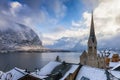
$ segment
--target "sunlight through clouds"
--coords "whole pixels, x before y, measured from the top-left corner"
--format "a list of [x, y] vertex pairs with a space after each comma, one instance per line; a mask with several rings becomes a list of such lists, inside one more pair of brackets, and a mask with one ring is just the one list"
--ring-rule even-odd
[[[120, 26], [119, 21], [120, 23], [119, 15], [120, 17], [120, 4], [119, 6], [120, 0], [108, 0], [106, 1], [102, 0], [98, 1], [96, 0], [96, 2], [91, 4], [93, 5], [97, 3], [98, 3], [97, 7], [94, 8], [94, 14], [93, 12], [94, 18], [95, 28], [96, 32], [96, 36], [97, 36], [99, 46], [101, 46], [101, 44], [99, 44], [99, 42], [105, 43], [104, 44], [105, 47], [107, 45], [107, 41], [106, 43], [107, 39], [109, 41], [113, 40], [115, 41], [114, 37], [116, 36], [117, 37], [118, 35], [118, 39], [120, 39], [119, 35], [120, 31], [119, 33]], [[64, 33], [63, 38], [64, 36], [67, 37], [76, 37], [81, 39], [85, 39], [84, 37], [88, 36], [89, 35], [89, 31], [91, 18], [91, 12], [88, 12], [87, 9], [84, 13], [83, 11], [83, 15], [82, 17], [83, 19], [78, 20], [80, 21], [76, 21], [72, 20], [71, 22], [71, 26], [70, 26], [71, 28], [66, 30]], [[90, 0], [93, 1], [95, 0]], [[85, 43], [87, 42], [82, 42]], [[117, 44], [116, 42], [115, 44]]]

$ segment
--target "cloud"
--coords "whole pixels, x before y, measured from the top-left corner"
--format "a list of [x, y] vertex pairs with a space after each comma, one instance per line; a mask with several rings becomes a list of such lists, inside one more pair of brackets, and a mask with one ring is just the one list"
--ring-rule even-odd
[[[113, 44], [109, 45], [112, 47], [116, 47], [115, 46], [114, 44], [117, 44], [120, 39], [119, 36], [120, 32], [119, 30], [120, 26], [119, 22], [120, 10], [120, 4], [119, 6], [120, 0], [108, 0], [110, 1], [106, 0], [107, 1], [101, 0], [97, 7], [94, 9], [94, 19], [96, 34], [97, 40], [98, 38], [98, 44], [100, 48], [102, 46], [103, 48], [103, 43], [105, 48], [105, 46], [108, 47], [108, 43], [113, 43], [114, 40], [116, 42]], [[91, 13], [90, 13], [86, 11], [86, 12], [83, 13], [83, 16], [84, 20], [82, 22], [83, 25], [85, 23], [86, 26], [90, 26], [90, 22], [91, 18], [90, 20], [91, 16]], [[87, 32], [87, 29], [86, 30]], [[89, 31], [88, 32], [89, 34]], [[118, 36], [118, 39], [117, 38]], [[116, 46], [117, 48], [117, 45]]]
[[10, 3], [10, 5], [13, 9], [17, 9], [21, 7], [22, 5], [18, 2], [17, 1], [15, 2]]
[[95, 6], [96, 8], [97, 6], [102, 0], [81, 0], [86, 7], [85, 8], [89, 10], [94, 10]]
[[72, 21], [72, 26], [75, 27], [79, 27], [83, 24], [80, 22], [79, 22]]
[[59, 26], [53, 29], [52, 31], [57, 32], [62, 32], [66, 30], [64, 27], [65, 26], [60, 25]]
[[23, 1], [19, 0], [19, 2], [21, 2], [27, 5], [31, 8], [37, 10], [38, 10], [39, 6], [41, 6], [44, 0], [21, 0]]
[[[120, 47], [116, 44], [118, 44], [120, 40], [120, 35], [119, 37], [120, 31], [120, 4], [119, 6], [120, 0], [101, 0], [99, 1], [97, 0], [97, 4], [98, 3], [97, 5], [94, 9], [94, 14], [93, 12], [94, 17], [94, 21], [96, 33], [97, 41], [98, 39], [98, 44], [99, 48], [102, 47]], [[64, 31], [65, 32], [58, 33], [55, 35], [53, 36], [56, 36], [60, 34], [61, 36], [56, 39], [63, 37], [75, 37], [81, 39], [82, 39], [82, 43], [87, 45], [87, 42], [86, 44], [89, 34], [91, 19], [91, 12], [88, 12], [87, 9], [84, 13], [83, 11], [82, 19], [81, 19], [78, 21], [76, 21], [72, 20], [71, 24], [71, 28]], [[91, 0], [89, 1], [93, 1], [95, 0]], [[96, 2], [94, 3], [92, 4], [96, 4]]]
[[66, 12], [67, 8], [62, 2], [59, 1], [61, 0], [56, 0], [55, 2], [54, 0], [54, 5], [52, 6], [54, 11], [54, 13], [55, 13], [57, 18], [62, 17], [64, 17]]
[[42, 39], [42, 43], [44, 46], [47, 45], [53, 45], [55, 42], [55, 40], [50, 37], [50, 38], [46, 36], [47, 37], [43, 37]]
[[[9, 24], [9, 20], [10, 21], [23, 24], [30, 27], [31, 28], [36, 32], [39, 34], [41, 29], [40, 28], [46, 29], [44, 28], [46, 27], [47, 29], [48, 25], [50, 27], [57, 24], [61, 18], [62, 19], [65, 16], [67, 8], [64, 4], [65, 1], [61, 0], [63, 1], [57, 0], [50, 0], [46, 2], [47, 1], [41, 0], [19, 0], [15, 1], [1, 0], [0, 7], [1, 12], [0, 16], [4, 16], [0, 19], [1, 22], [0, 23], [3, 25], [5, 22]], [[52, 1], [52, 5], [51, 3]]]
[[16, 16], [16, 13], [19, 12], [22, 7], [22, 3], [21, 5], [20, 3], [16, 1], [17, 2], [14, 2], [10, 3], [10, 10], [12, 15], [15, 16]]
[[[64, 1], [56, 0], [50, 0], [46, 2], [47, 1], [41, 0], [19, 0], [15, 1], [1, 0], [0, 4], [0, 8], [1, 12], [0, 13], [0, 30], [4, 30], [8, 28], [14, 28], [11, 26], [17, 26], [13, 23], [18, 23], [23, 24], [31, 28], [39, 35], [40, 39], [44, 40], [43, 44], [44, 43], [46, 42], [46, 44], [52, 43], [54, 40], [52, 36], [46, 37], [42, 37], [45, 36], [41, 33], [41, 29], [46, 29], [48, 26], [51, 30], [51, 28], [58, 33], [59, 32], [65, 31], [64, 30], [64, 28], [60, 26], [56, 27], [56, 26], [54, 28], [54, 25], [58, 25], [60, 24], [57, 24], [59, 20], [63, 18], [66, 14], [67, 7], [64, 5]], [[51, 3], [52, 1], [52, 5]], [[48, 38], [48, 42], [47, 40]], [[53, 35], [54, 37], [54, 34]]]
[[[36, 1], [32, 0], [25, 0], [21, 1], [19, 0], [19, 2], [21, 2], [25, 4], [29, 7], [35, 11], [39, 11], [41, 8], [41, 10], [45, 10], [51, 13], [52, 14], [54, 14], [56, 18], [59, 18], [64, 16], [67, 8], [64, 4], [65, 1], [61, 0], [47, 0], [49, 1], [41, 0], [34, 0]], [[52, 1], [52, 5], [51, 3]]]
[[[0, 8], [1, 12], [0, 13], [0, 28], [4, 30], [5, 29], [9, 27], [5, 27], [11, 24], [13, 22], [24, 24], [35, 30], [39, 35], [41, 31], [39, 30], [44, 29], [50, 29], [51, 34], [49, 33], [43, 33], [44, 43], [45, 41], [48, 43], [52, 43], [57, 39], [64, 37], [76, 37], [81, 39], [86, 42], [81, 42], [86, 44], [87, 38], [85, 38], [89, 36], [90, 25], [91, 17], [91, 12], [88, 11], [94, 10], [94, 16], [95, 28], [98, 41], [99, 41], [98, 43], [100, 46], [99, 42], [100, 42], [104, 43], [105, 46], [107, 42], [108, 39], [111, 43], [113, 41], [111, 40], [116, 40], [118, 35], [118, 39], [119, 41], [120, 25], [120, 4], [119, 6], [120, 0], [82, 0], [86, 7], [85, 6], [86, 11], [82, 13], [82, 18], [79, 19], [81, 20], [71, 20], [71, 23], [68, 25], [64, 24], [60, 24], [60, 21], [68, 14], [66, 14], [69, 7], [66, 6], [65, 2], [69, 0], [51, 0], [45, 1], [47, 0], [19, 0], [15, 1], [1, 0], [0, 4]], [[52, 1], [52, 5], [51, 3]], [[69, 29], [68, 27], [69, 25]], [[112, 43], [111, 45], [113, 45]], [[54, 32], [51, 32], [52, 31]], [[48, 42], [47, 41], [48, 39]], [[116, 42], [117, 44], [117, 41]]]

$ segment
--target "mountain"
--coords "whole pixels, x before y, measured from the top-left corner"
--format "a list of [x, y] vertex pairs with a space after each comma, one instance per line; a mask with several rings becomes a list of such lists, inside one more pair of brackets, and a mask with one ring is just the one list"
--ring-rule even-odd
[[8, 27], [7, 28], [3, 30], [4, 29], [0, 29], [0, 50], [12, 50], [19, 49], [23, 49], [23, 47], [38, 46], [42, 46], [42, 43], [37, 34], [30, 28], [22, 24], [17, 23], [13, 23], [16, 25], [12, 26]]
[[75, 51], [80, 51], [85, 47], [80, 43], [80, 39], [79, 38], [71, 37], [63, 37], [55, 41], [53, 45], [48, 45], [46, 46], [47, 48], [56, 49], [68, 50]]
[[80, 39], [72, 49], [74, 51], [82, 51], [86, 50], [86, 46], [80, 43], [81, 41]]

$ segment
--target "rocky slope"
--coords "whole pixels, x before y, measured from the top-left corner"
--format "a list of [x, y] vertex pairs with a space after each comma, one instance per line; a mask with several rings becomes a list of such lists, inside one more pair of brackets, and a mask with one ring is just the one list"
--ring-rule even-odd
[[26, 26], [21, 24], [15, 23], [15, 26], [11, 26], [3, 30], [4, 29], [0, 29], [0, 50], [10, 50], [23, 49], [23, 47], [31, 47], [32, 49], [31, 45], [32, 46], [36, 47], [35, 46], [39, 47], [37, 46], [41, 47], [42, 45], [42, 43], [37, 34], [30, 28]]

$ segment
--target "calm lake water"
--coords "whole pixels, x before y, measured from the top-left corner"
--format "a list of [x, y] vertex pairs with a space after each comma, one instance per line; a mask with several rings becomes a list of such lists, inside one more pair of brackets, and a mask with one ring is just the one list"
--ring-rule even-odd
[[14, 68], [15, 67], [21, 68], [24, 69], [28, 69], [30, 71], [34, 71], [35, 68], [41, 68], [45, 66], [48, 62], [53, 61], [56, 59], [56, 56], [59, 56], [63, 62], [64, 59], [66, 62], [75, 63], [79, 63], [79, 57], [81, 53], [70, 52], [66, 53], [68, 52], [63, 53], [65, 52], [55, 52], [53, 53], [10, 53], [0, 54], [0, 70], [5, 71], [9, 71], [9, 70]]

